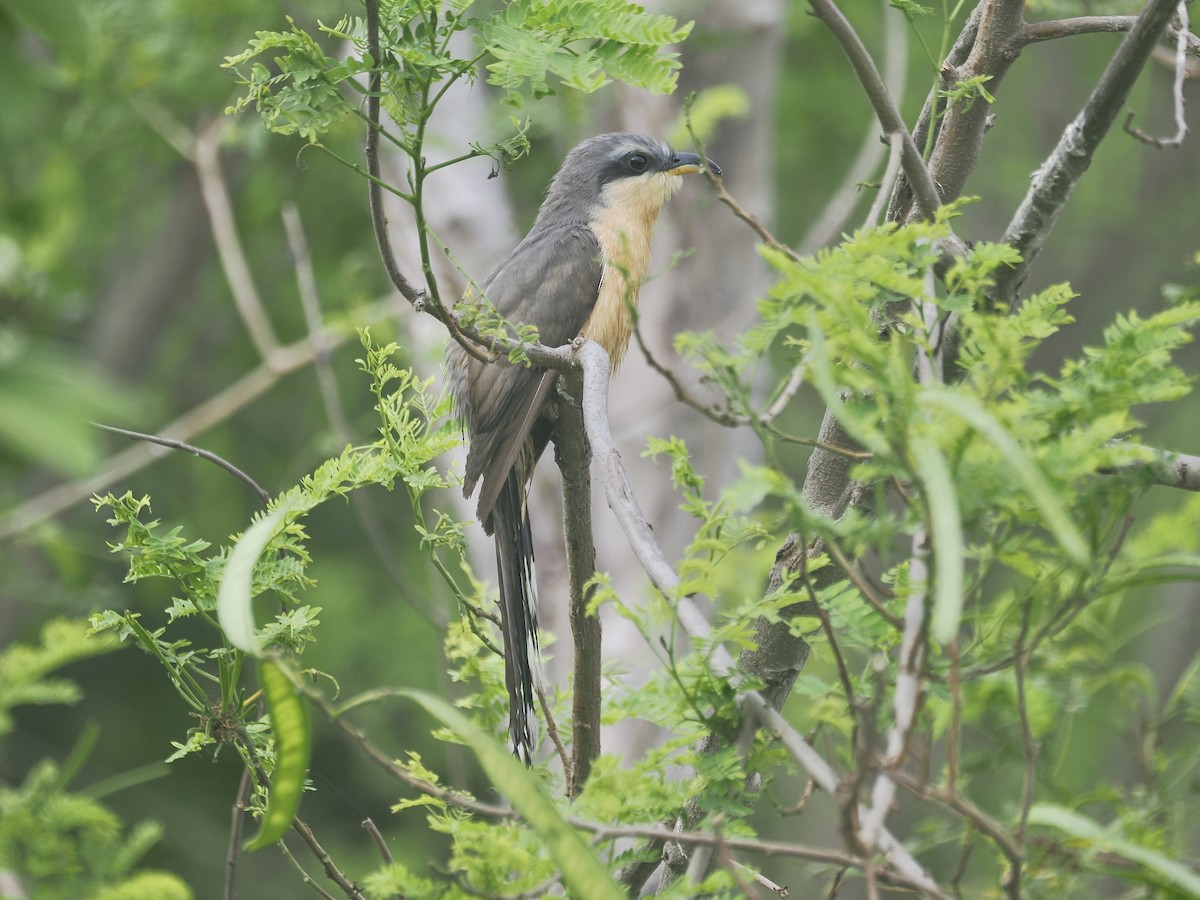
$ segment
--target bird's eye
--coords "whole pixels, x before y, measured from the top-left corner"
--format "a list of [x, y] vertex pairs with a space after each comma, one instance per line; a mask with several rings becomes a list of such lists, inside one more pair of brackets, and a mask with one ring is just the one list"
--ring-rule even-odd
[[646, 169], [648, 162], [647, 156], [641, 153], [631, 153], [627, 159], [627, 163], [630, 169], [636, 173], [640, 173]]

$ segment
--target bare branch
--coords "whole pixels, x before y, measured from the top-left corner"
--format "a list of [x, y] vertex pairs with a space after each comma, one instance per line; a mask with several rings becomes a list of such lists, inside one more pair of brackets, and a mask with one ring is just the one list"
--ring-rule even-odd
[[1138, 75], [1145, 65], [1176, 6], [1176, 0], [1150, 0], [1111, 60], [1084, 108], [1064, 131], [1055, 149], [1035, 174], [1029, 189], [1001, 239], [1021, 252], [1022, 262], [999, 271], [992, 294], [995, 301], [1007, 307], [1014, 303], [1030, 266], [1039, 253], [1078, 181], [1090, 165], [1093, 154], [1112, 126]]
[[1137, 20], [1137, 16], [1109, 16], [1097, 15], [1095, 16], [1082, 16], [1027, 24], [1019, 38], [1021, 44], [1029, 44], [1084, 34], [1103, 33], [1124, 33], [1130, 31]]
[[231, 824], [226, 859], [226, 875], [223, 900], [234, 900], [236, 893], [238, 862], [240, 858], [246, 806], [250, 791], [252, 774], [250, 768], [243, 768], [234, 803], [231, 810]]
[[368, 817], [361, 822], [361, 827], [368, 832], [380, 853], [381, 856], [387, 865], [393, 865], [393, 857], [385, 839], [372, 819]]
[[[945, 99], [939, 92], [945, 79], [939, 74], [939, 82], [927, 97], [913, 131], [913, 140], [924, 154], [929, 154], [938, 135], [944, 111]], [[942, 64], [941, 71], [953, 71], [964, 64], [971, 52], [978, 32], [979, 22], [987, 0], [980, 0], [964, 24], [963, 28]], [[912, 220], [913, 192], [906, 175], [902, 171], [888, 206], [887, 221], [906, 222]]]
[[1154, 475], [1154, 483], [1163, 486], [1177, 488], [1190, 491], [1200, 491], [1200, 456], [1185, 454], [1154, 448], [1148, 448], [1156, 455], [1156, 459], [1149, 463], [1134, 464], [1134, 468], [1144, 466], [1150, 468]]
[[1188, 50], [1189, 24], [1187, 8], [1187, 0], [1181, 0], [1177, 9], [1178, 25], [1174, 64], [1173, 98], [1176, 129], [1174, 136], [1166, 138], [1154, 137], [1139, 129], [1132, 126], [1133, 112], [1129, 113], [1124, 124], [1124, 130], [1140, 140], [1160, 148], [1181, 146], [1188, 130], [1185, 115], [1185, 103], [1183, 91], [1184, 82], [1188, 74]]
[[[977, 165], [991, 107], [980, 90], [968, 92], [966, 97], [949, 102], [945, 110], [929, 165], [936, 179], [943, 203], [959, 197], [970, 175]], [[968, 55], [961, 66], [945, 65], [940, 72], [945, 92], [952, 92], [963, 83], [986, 78], [987, 90], [994, 94], [1017, 56], [1010, 49], [1010, 37], [1023, 27], [1023, 0], [989, 0], [981, 6], [975, 36]]]
[[[877, 121], [873, 119], [862, 142], [859, 152], [847, 170], [842, 183], [810, 226], [799, 244], [801, 254], [810, 254], [835, 240], [842, 231], [860, 198], [863, 184], [876, 171], [884, 153]], [[882, 0], [882, 15], [884, 34], [883, 79], [892, 97], [901, 97], [904, 92], [907, 57], [908, 29], [901, 13], [887, 0]], [[891, 150], [887, 170], [877, 191], [871, 210], [886, 203], [899, 168], [902, 142], [889, 137], [885, 138]], [[877, 222], [878, 214], [868, 215], [867, 227], [871, 227], [873, 217]]]
[[[1126, 15], [1107, 16], [1082, 16], [1027, 24], [1024, 31], [1016, 37], [1021, 46], [1060, 38], [1093, 33], [1124, 33], [1130, 31], [1138, 20], [1138, 16]], [[1200, 38], [1190, 32], [1186, 24], [1181, 27], [1173, 22], [1166, 29], [1167, 37], [1173, 39], [1182, 39], [1186, 46], [1187, 52], [1193, 56], [1200, 56]]]
[[574, 646], [574, 667], [572, 719], [572, 757], [567, 780], [569, 797], [575, 798], [582, 789], [600, 752], [601, 682], [601, 621], [597, 615], [589, 615], [587, 608], [593, 592], [587, 585], [596, 572], [596, 554], [592, 530], [590, 448], [578, 399], [582, 388], [582, 378], [575, 373], [567, 378], [564, 390], [557, 395], [558, 417], [553, 435], [555, 460], [561, 474], [569, 591], [569, 618]]
[[206, 125], [196, 137], [192, 158], [199, 178], [204, 204], [208, 214], [219, 258], [238, 313], [261, 360], [273, 366], [279, 344], [257, 289], [238, 236], [231, 203], [220, 163], [220, 146], [223, 120], [218, 118]]
[[903, 166], [923, 217], [930, 218], [941, 204], [939, 192], [932, 175], [904, 122], [872, 58], [856, 32], [832, 0], [810, 0], [810, 4], [818, 18], [822, 20], [842, 45], [885, 133], [889, 135], [900, 135], [904, 145]]
[[270, 501], [271, 495], [262, 488], [246, 473], [217, 454], [178, 440], [155, 435], [146, 434], [100, 423], [92, 423], [96, 428], [132, 439], [138, 440], [189, 453], [212, 462], [242, 481], [253, 489], [265, 507]]

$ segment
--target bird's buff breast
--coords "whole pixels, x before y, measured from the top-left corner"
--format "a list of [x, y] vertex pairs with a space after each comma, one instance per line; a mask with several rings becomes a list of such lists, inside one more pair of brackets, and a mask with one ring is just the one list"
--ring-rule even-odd
[[600, 344], [610, 356], [614, 373], [621, 363], [632, 333], [632, 308], [636, 306], [640, 287], [649, 265], [651, 232], [659, 211], [681, 184], [680, 177], [660, 173], [646, 178], [626, 179], [606, 187], [602, 195], [603, 203], [589, 224], [601, 247], [602, 269], [597, 301], [580, 334]]

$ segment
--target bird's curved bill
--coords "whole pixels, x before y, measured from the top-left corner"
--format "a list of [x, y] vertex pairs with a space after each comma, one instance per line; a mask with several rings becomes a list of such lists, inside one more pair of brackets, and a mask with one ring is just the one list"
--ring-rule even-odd
[[673, 156], [665, 168], [666, 173], [672, 175], [681, 175], [700, 172], [705, 168], [719, 176], [723, 173], [720, 166], [710, 159], [705, 159], [694, 153], [678, 153]]

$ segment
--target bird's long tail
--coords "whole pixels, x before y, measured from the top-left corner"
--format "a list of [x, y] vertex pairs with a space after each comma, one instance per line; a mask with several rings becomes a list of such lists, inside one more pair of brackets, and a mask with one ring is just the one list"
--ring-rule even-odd
[[501, 622], [505, 648], [505, 677], [509, 700], [509, 731], [514, 752], [530, 765], [537, 740], [535, 678], [540, 679], [540, 662], [537, 632], [537, 600], [533, 566], [533, 550], [526, 498], [526, 485], [515, 470], [510, 471], [493, 507], [490, 523], [494, 532], [500, 595]]

